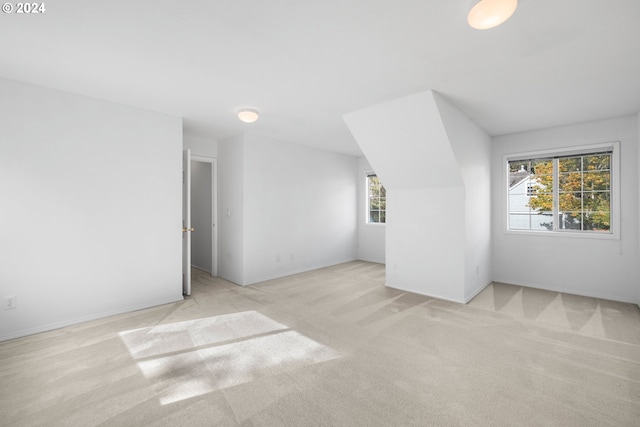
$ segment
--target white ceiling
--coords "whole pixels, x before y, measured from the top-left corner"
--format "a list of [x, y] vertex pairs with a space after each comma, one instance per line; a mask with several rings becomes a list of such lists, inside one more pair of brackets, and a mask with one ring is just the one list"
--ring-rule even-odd
[[[344, 113], [427, 89], [437, 90], [493, 136], [502, 134], [634, 113], [640, 109], [640, 0], [521, 0], [514, 16], [500, 27], [485, 31], [473, 30], [465, 23], [471, 0], [199, 0], [181, 1], [153, 0], [45, 1], [46, 13], [39, 15], [1, 14], [0, 19], [0, 76], [182, 117], [186, 133], [218, 139], [247, 131], [277, 139], [359, 156], [361, 152], [342, 119]], [[239, 122], [234, 114], [239, 107], [252, 107], [261, 111], [261, 120], [250, 125]]]

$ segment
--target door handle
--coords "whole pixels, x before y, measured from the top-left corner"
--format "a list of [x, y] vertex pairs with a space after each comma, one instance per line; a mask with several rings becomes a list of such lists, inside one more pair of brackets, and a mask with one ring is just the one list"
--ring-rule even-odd
[[196, 230], [193, 227], [189, 228], [183, 227], [182, 230], [182, 232], [186, 232], [188, 231], [193, 232]]

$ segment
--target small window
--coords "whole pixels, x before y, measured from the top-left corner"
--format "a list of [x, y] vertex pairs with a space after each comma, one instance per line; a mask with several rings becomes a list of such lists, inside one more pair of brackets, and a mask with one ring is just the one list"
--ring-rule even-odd
[[534, 187], [530, 184], [532, 183], [528, 183], [527, 186], [527, 196], [534, 196], [536, 194], [535, 191]]
[[508, 218], [507, 229], [511, 231], [532, 231], [577, 232], [591, 234], [614, 234], [612, 213], [616, 210], [612, 203], [612, 187], [614, 175], [614, 144], [593, 150], [573, 150], [563, 153], [539, 154], [534, 157], [526, 158], [511, 156], [507, 158], [508, 178]]
[[376, 174], [367, 174], [367, 201], [368, 211], [367, 223], [376, 224], [386, 223], [386, 192], [384, 186], [381, 184], [379, 179]]

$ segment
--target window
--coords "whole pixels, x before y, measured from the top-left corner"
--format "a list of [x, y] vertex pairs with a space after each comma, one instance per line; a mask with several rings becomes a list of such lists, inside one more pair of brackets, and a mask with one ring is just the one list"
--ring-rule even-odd
[[614, 234], [617, 222], [612, 214], [617, 211], [611, 200], [618, 200], [612, 192], [614, 180], [617, 176], [615, 155], [617, 143], [583, 149], [549, 153], [534, 153], [534, 155], [506, 156], [508, 172], [508, 213], [507, 230], [512, 231], [533, 231], [574, 232], [599, 235]]
[[531, 183], [528, 183], [527, 186], [527, 196], [533, 196], [535, 195], [535, 191], [533, 185], [532, 187]]
[[367, 191], [368, 197], [367, 201], [368, 211], [367, 223], [375, 224], [386, 223], [386, 192], [379, 179], [376, 174], [369, 173], [367, 176]]

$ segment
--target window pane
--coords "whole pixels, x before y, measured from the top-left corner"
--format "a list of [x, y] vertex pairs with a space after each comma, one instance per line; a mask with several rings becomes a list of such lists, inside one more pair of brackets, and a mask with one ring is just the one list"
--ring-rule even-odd
[[373, 181], [374, 180], [370, 180], [369, 187], [369, 194], [372, 196], [378, 196], [379, 194], [379, 186], [376, 185]]
[[611, 154], [602, 154], [604, 155], [584, 156], [584, 170], [591, 171], [595, 170], [599, 170], [603, 171], [606, 170], [610, 170], [610, 164]]
[[531, 230], [530, 221], [530, 215], [528, 214], [514, 213], [510, 213], [509, 218], [509, 228], [512, 230]]
[[580, 212], [564, 212], [559, 214], [559, 229], [570, 230], [582, 230], [582, 220]]
[[610, 193], [606, 192], [586, 192], [583, 196], [583, 226], [585, 230], [600, 231], [610, 231]]
[[541, 192], [552, 192], [553, 186], [553, 175], [543, 174], [532, 174], [530, 178], [531, 185]]
[[565, 193], [559, 194], [559, 212], [572, 211], [578, 211], [578, 212], [582, 210], [582, 193], [578, 192], [572, 193]]
[[541, 193], [536, 195], [529, 198], [528, 205], [531, 209], [537, 212], [549, 211], [553, 211], [553, 194], [549, 193]]
[[379, 201], [381, 200], [377, 197], [371, 197], [370, 200], [369, 205], [369, 209], [372, 210], [379, 210], [380, 208]]
[[531, 181], [527, 178], [514, 183], [509, 190], [510, 194], [517, 195], [528, 195], [526, 194], [530, 191], [528, 189], [533, 186], [532, 185]]
[[[532, 170], [534, 173], [531, 177], [531, 197], [528, 204], [531, 209], [537, 213], [553, 210], [553, 160], [549, 159], [532, 160]], [[532, 223], [532, 229], [538, 229], [539, 221], [535, 220]]]
[[532, 216], [532, 230], [549, 231], [553, 230], [553, 216], [552, 212], [542, 212]]
[[509, 218], [509, 228], [512, 230], [522, 230], [545, 231], [553, 230], [553, 221], [551, 212], [546, 212], [541, 214], [533, 213], [534, 214], [520, 213], [510, 213]]
[[584, 173], [583, 178], [583, 189], [586, 191], [592, 191], [601, 190], [610, 191], [610, 171], [598, 171], [596, 172], [588, 172]]
[[368, 223], [385, 223], [386, 193], [384, 188], [375, 174], [367, 175], [368, 203], [368, 210], [369, 212]]
[[584, 192], [582, 198], [584, 210], [601, 211], [610, 211], [610, 192]]
[[584, 230], [606, 232], [610, 231], [610, 212], [589, 212], [588, 214], [584, 213], [583, 216], [583, 224]]
[[530, 172], [536, 175], [551, 175], [553, 172], [553, 159], [538, 159], [531, 161], [531, 167]]
[[510, 161], [509, 164], [509, 172], [512, 173], [520, 171], [529, 171], [529, 161], [527, 160], [525, 161]]
[[559, 177], [559, 184], [558, 182], [560, 192], [573, 192], [582, 190], [582, 178], [583, 174], [580, 172], [571, 172], [569, 173], [561, 173]]
[[534, 159], [523, 161], [509, 162], [509, 228], [516, 230], [551, 230], [553, 222], [551, 212], [553, 208], [553, 159]]
[[381, 211], [380, 214], [380, 223], [385, 223], [386, 221], [386, 213], [385, 211]]
[[563, 158], [559, 159], [559, 165], [558, 163], [559, 172], [563, 172], [582, 171], [582, 156], [577, 157], [573, 157]]
[[553, 189], [553, 177], [549, 175], [544, 175], [540, 176], [536, 175], [537, 176], [532, 176], [531, 183], [532, 188], [535, 193], [552, 193]]

